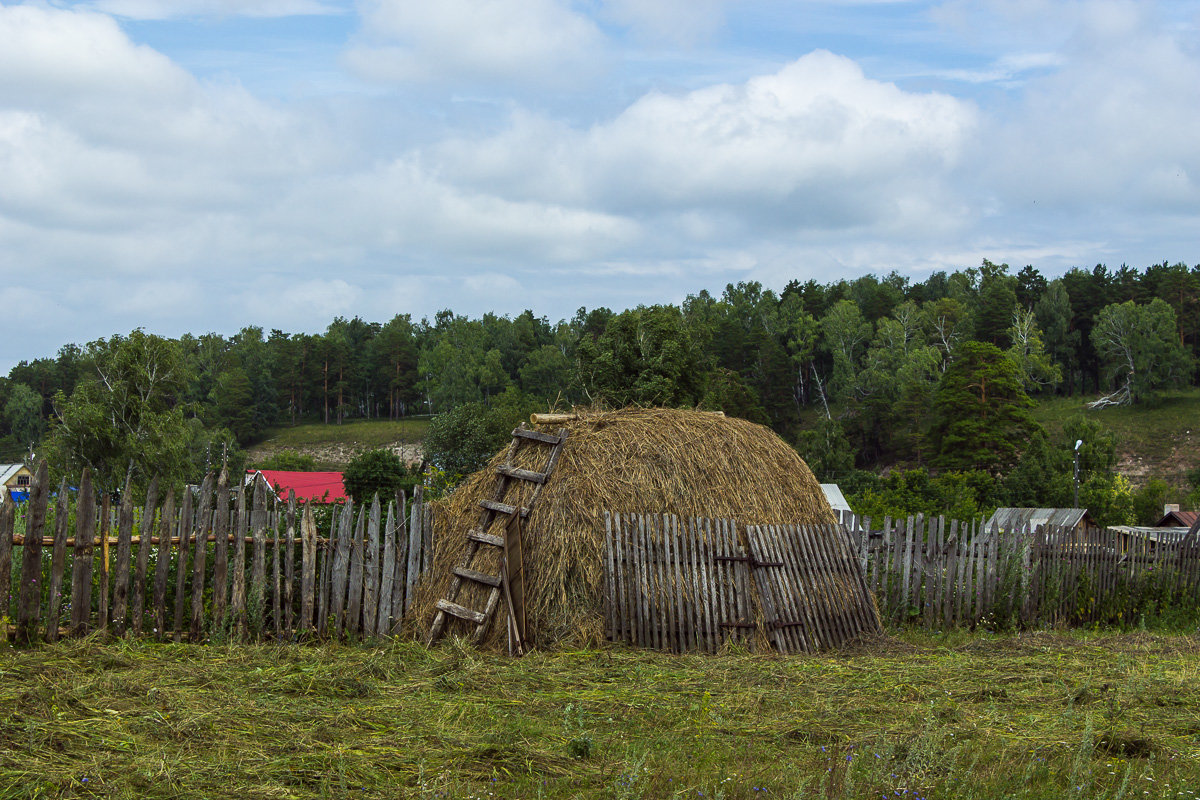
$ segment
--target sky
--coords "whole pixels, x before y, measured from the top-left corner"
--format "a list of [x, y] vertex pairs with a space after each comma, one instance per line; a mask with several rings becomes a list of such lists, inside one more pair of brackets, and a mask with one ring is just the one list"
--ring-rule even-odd
[[235, 332], [246, 325], [317, 333], [338, 315], [383, 322], [403, 312], [419, 320], [447, 307], [463, 315], [535, 313], [557, 322], [580, 308], [680, 302], [689, 294], [751, 279], [779, 291], [791, 280], [827, 282], [895, 271], [914, 280], [991, 260], [1055, 275], [1075, 266], [1200, 262], [1200, 2], [1123, 2], [1119, 0], [827, 0], [117, 0], [0, 2], [0, 332], [0, 368], [137, 327], [164, 335]]

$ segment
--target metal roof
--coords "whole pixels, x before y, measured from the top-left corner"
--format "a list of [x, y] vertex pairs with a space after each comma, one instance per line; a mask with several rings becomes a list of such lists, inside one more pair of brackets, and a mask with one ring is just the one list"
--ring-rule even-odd
[[1143, 537], [1152, 542], [1167, 545], [1176, 545], [1183, 541], [1190, 529], [1186, 527], [1159, 527], [1137, 526], [1113, 526], [1111, 529], [1135, 536]]
[[852, 511], [840, 489], [837, 484], [819, 484], [827, 501], [835, 512], [841, 511], [850, 512]]
[[1002, 530], [1011, 531], [1023, 529], [1027, 525], [1035, 529], [1040, 526], [1075, 528], [1082, 522], [1088, 525], [1095, 525], [1086, 508], [1013, 508], [998, 508], [985, 524], [987, 530], [997, 527]]
[[0, 464], [0, 485], [4, 485], [18, 472], [25, 466], [23, 463], [14, 463], [12, 464]]

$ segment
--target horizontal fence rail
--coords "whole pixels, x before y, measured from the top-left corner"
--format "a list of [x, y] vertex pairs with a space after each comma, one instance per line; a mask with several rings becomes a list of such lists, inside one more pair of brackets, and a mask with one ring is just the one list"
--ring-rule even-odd
[[42, 464], [34, 477], [28, 501], [20, 511], [11, 502], [0, 506], [0, 632], [25, 642], [83, 635], [96, 630], [179, 641], [289, 639], [303, 637], [368, 637], [395, 634], [412, 601], [416, 585], [432, 561], [432, 516], [419, 487], [410, 501], [402, 491], [384, 503], [332, 506], [327, 530], [318, 532], [313, 505], [282, 504], [267, 487], [231, 487], [209, 475], [200, 487], [159, 496], [157, 481], [152, 481], [143, 505], [135, 507], [132, 492], [123, 491], [119, 505], [97, 496], [86, 473], [76, 492], [63, 484], [53, 493]]

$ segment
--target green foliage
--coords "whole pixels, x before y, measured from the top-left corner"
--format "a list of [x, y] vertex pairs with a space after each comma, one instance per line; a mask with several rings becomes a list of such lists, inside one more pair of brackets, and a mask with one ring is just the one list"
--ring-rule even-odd
[[610, 319], [603, 333], [595, 339], [583, 338], [578, 347], [578, 372], [582, 390], [589, 399], [615, 406], [638, 405], [656, 405], [669, 406], [694, 405], [700, 397], [701, 379], [698, 353], [691, 339], [679, 308], [672, 306], [643, 306], [624, 312]]
[[1109, 386], [1117, 386], [1111, 398], [1117, 403], [1137, 403], [1152, 397], [1161, 389], [1178, 385], [1191, 378], [1194, 368], [1193, 360], [1179, 341], [1175, 311], [1163, 300], [1157, 298], [1144, 306], [1131, 301], [1106, 306], [1100, 311], [1091, 334], [1092, 343], [1103, 365], [1105, 378]]
[[1151, 478], [1145, 485], [1136, 491], [1133, 500], [1133, 508], [1135, 523], [1139, 525], [1153, 525], [1163, 516], [1164, 508], [1171, 494], [1171, 487], [1163, 480], [1159, 478]]
[[846, 435], [842, 425], [838, 420], [822, 417], [813, 427], [800, 433], [797, 439], [796, 448], [820, 482], [827, 483], [839, 483], [854, 470], [854, 449]]
[[930, 441], [938, 466], [954, 469], [979, 469], [998, 472], [1013, 466], [1029, 438], [1039, 427], [1027, 411], [1033, 404], [1021, 387], [1016, 367], [1009, 357], [992, 344], [965, 341], [956, 351], [956, 358], [945, 371], [935, 393]]
[[45, 429], [46, 425], [42, 415], [42, 398], [24, 383], [15, 383], [10, 387], [8, 399], [3, 408], [4, 419], [9, 425], [13, 435], [23, 445], [28, 448], [34, 445]]
[[895, 470], [867, 485], [860, 481], [847, 495], [848, 501], [856, 514], [880, 521], [886, 516], [901, 518], [920, 513], [929, 516], [944, 515], [951, 519], [968, 520], [991, 512], [999, 503], [994, 479], [984, 471], [946, 471], [933, 476], [924, 468], [909, 470]]
[[757, 395], [751, 388], [746, 386], [740, 375], [734, 371], [723, 368], [717, 368], [710, 373], [704, 395], [700, 403], [700, 407], [707, 410], [722, 411], [728, 416], [741, 418], [761, 424], [768, 425], [770, 421], [760, 404]]
[[80, 379], [69, 399], [60, 392], [54, 400], [55, 416], [44, 444], [49, 462], [76, 481], [84, 467], [90, 468], [97, 486], [112, 491], [124, 485], [126, 470], [131, 467], [141, 486], [153, 475], [159, 475], [165, 484], [185, 481], [189, 470], [188, 446], [191, 436], [179, 399], [185, 385], [186, 375], [178, 343], [137, 330], [127, 335], [98, 340], [87, 347], [93, 368]]
[[389, 450], [378, 449], [366, 451], [352, 459], [343, 472], [343, 483], [347, 492], [359, 504], [370, 503], [372, 498], [378, 495], [381, 503], [386, 503], [400, 488], [409, 493], [420, 479], [420, 470], [409, 470], [397, 454]]
[[452, 486], [464, 477], [484, 466], [490, 458], [511, 440], [511, 431], [537, 407], [536, 402], [517, 393], [508, 393], [492, 404], [469, 403], [437, 416], [431, 422], [425, 442], [426, 457], [435, 468], [446, 474], [445, 482]]

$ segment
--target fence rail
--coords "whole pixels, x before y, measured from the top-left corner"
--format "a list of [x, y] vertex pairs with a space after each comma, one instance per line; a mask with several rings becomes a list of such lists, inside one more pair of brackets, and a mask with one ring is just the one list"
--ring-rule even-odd
[[313, 507], [279, 503], [268, 488], [231, 487], [209, 475], [198, 490], [168, 491], [160, 506], [157, 481], [152, 481], [143, 505], [135, 508], [131, 491], [123, 492], [119, 506], [97, 497], [86, 474], [75, 493], [64, 484], [53, 494], [42, 464], [34, 477], [19, 533], [15, 505], [0, 505], [0, 632], [23, 642], [81, 635], [96, 630], [196, 641], [218, 638], [246, 639], [388, 635], [395, 632], [432, 557], [431, 512], [418, 487], [410, 501], [402, 491], [382, 504], [334, 506], [327, 533], [319, 536]]

